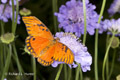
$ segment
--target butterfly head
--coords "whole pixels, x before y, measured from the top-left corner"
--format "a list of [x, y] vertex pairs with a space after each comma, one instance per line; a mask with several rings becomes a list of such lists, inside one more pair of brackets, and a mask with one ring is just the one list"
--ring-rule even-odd
[[56, 41], [60, 41], [60, 40], [57, 36]]
[[53, 41], [55, 42], [59, 42], [60, 40], [60, 38], [56, 37], [55, 37]]

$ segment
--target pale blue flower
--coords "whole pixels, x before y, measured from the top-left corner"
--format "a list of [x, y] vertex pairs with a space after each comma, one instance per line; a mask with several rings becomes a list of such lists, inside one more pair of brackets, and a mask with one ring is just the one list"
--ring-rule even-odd
[[[1, 2], [5, 4], [5, 2], [6, 4], [8, 0], [1, 0]], [[12, 5], [12, 0], [9, 0], [9, 5]], [[14, 0], [14, 5], [16, 5], [16, 0]], [[17, 1], [19, 2], [20, 0]]]
[[116, 33], [116, 35], [120, 35], [120, 18], [116, 20], [114, 19], [109, 20], [107, 19], [102, 22], [100, 31], [103, 32], [103, 31], [107, 31], [109, 34]]
[[111, 16], [118, 12], [119, 14], [120, 12], [120, 0], [113, 0], [113, 2], [108, 10], [108, 12], [110, 15]]
[[4, 78], [4, 80], [7, 80], [7, 78]]
[[[67, 0], [66, 5], [62, 5], [59, 9], [59, 13], [55, 13], [55, 16], [57, 16], [59, 24], [59, 28], [63, 28], [65, 31], [66, 32], [70, 32], [75, 33], [75, 35], [79, 37], [83, 34], [84, 34], [84, 21], [83, 4], [80, 0], [76, 1], [77, 0], [70, 0], [72, 1], [68, 1]], [[93, 35], [95, 33], [95, 29], [99, 27], [98, 21], [99, 15], [98, 16], [97, 12], [93, 11], [97, 8], [95, 7], [97, 6], [90, 4], [88, 0], [86, 0], [86, 12], [87, 28], [87, 33], [90, 33], [88, 34]]]
[[[10, 0], [9, 3], [11, 6], [12, 4], [12, 0]], [[14, 0], [14, 5], [16, 5], [16, 0]], [[17, 1], [19, 2], [20, 0]]]
[[[83, 45], [82, 44], [78, 39], [76, 36], [71, 33], [57, 32], [59, 33], [55, 33], [57, 34], [54, 36], [59, 38], [61, 43], [65, 44], [67, 47], [71, 49], [74, 55], [74, 61], [81, 64], [81, 69], [82, 67], [83, 72], [87, 72], [85, 71], [90, 70], [90, 66], [92, 63], [92, 58], [88, 51], [87, 52], [87, 47], [86, 47]], [[65, 63], [63, 62], [54, 61], [52, 65], [53, 67], [57, 67], [58, 64]], [[77, 66], [78, 65], [73, 62], [73, 63], [71, 66], [70, 64], [68, 65], [72, 68], [76, 68]]]
[[[0, 20], [5, 21], [3, 22], [8, 22], [8, 19], [11, 19], [12, 21], [12, 6], [8, 5], [5, 6], [4, 4], [0, 4]], [[20, 15], [18, 15], [17, 23], [20, 24]], [[14, 12], [15, 14], [15, 18], [16, 18], [16, 11]], [[4, 9], [4, 7], [5, 7], [5, 8]], [[14, 20], [15, 20], [15, 19], [14, 19]]]
[[4, 4], [0, 4], [0, 20], [3, 20], [4, 22], [8, 22], [8, 20], [10, 17], [12, 12], [12, 8], [8, 5], [6, 5], [5, 11], [4, 8], [5, 7]]
[[7, 0], [1, 0], [2, 3], [7, 3]]

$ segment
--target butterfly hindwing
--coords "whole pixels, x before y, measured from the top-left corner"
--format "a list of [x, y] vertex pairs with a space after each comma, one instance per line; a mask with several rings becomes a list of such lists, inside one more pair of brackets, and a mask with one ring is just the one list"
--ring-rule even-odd
[[27, 16], [29, 17], [25, 16], [27, 17], [22, 17], [22, 19], [26, 26], [27, 31], [30, 36], [37, 36], [49, 39], [51, 39], [52, 41], [53, 37], [50, 31], [49, 30], [40, 20], [33, 16]]
[[47, 66], [53, 63], [54, 59], [53, 61], [54, 50], [55, 52], [55, 46], [53, 42], [53, 41], [50, 40], [45, 38], [42, 38], [38, 36], [29, 36], [26, 38], [26, 42], [27, 48], [33, 56], [37, 58], [38, 62], [44, 66]]
[[47, 46], [48, 46], [48, 45], [50, 42], [50, 40], [48, 39], [37, 36], [29, 36], [26, 38], [26, 42], [27, 48], [34, 57], [38, 57], [39, 56], [41, 51]]
[[46, 50], [43, 50], [43, 53], [41, 52], [42, 55], [37, 58], [39, 59], [37, 59], [39, 63], [43, 65], [44, 66], [48, 66], [53, 63], [54, 59], [53, 58], [55, 50], [55, 45], [50, 45], [52, 46], [48, 46], [44, 49]]
[[74, 60], [74, 56], [71, 50], [65, 45], [63, 43], [57, 42], [55, 45], [55, 51], [54, 56], [54, 60], [64, 62], [68, 64], [72, 64]]

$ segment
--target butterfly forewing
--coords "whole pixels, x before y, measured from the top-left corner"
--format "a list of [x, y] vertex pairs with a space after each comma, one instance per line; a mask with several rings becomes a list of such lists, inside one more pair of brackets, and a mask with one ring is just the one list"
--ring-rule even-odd
[[50, 31], [49, 30], [40, 20], [33, 16], [30, 16], [26, 17], [22, 17], [22, 19], [26, 26], [27, 31], [30, 36], [37, 36], [49, 39], [53, 40], [54, 39]]

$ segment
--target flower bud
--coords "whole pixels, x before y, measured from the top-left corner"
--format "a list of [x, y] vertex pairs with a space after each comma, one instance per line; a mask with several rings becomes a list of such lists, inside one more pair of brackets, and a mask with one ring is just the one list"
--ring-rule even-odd
[[28, 9], [24, 8], [20, 10], [20, 15], [26, 16], [31, 14], [31, 11]]
[[119, 38], [118, 37], [114, 37], [111, 45], [112, 48], [116, 48], [119, 47]]
[[116, 80], [120, 80], [120, 73], [116, 78]]
[[3, 34], [0, 38], [2, 42], [2, 43], [9, 44], [14, 41], [15, 36], [14, 35], [13, 33], [5, 33], [7, 34]]

